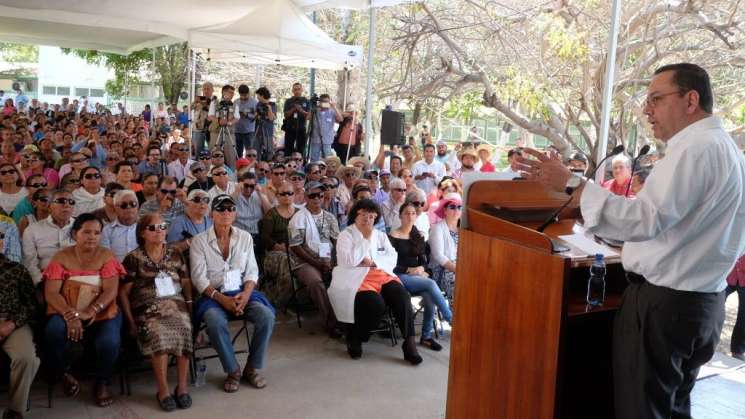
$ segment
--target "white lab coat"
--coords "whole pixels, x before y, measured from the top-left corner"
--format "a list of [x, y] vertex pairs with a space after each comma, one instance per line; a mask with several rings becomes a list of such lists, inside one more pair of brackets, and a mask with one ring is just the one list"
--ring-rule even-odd
[[457, 247], [452, 237], [451, 237], [449, 228], [445, 220], [441, 220], [441, 221], [431, 226], [429, 235], [430, 234], [428, 242], [431, 249], [430, 267], [443, 265], [449, 261], [455, 261], [457, 258]]
[[355, 225], [350, 225], [339, 234], [336, 247], [337, 255], [337, 264], [332, 273], [332, 281], [328, 291], [329, 299], [338, 320], [345, 323], [354, 323], [354, 302], [357, 293], [370, 268], [358, 266], [366, 256], [371, 258], [380, 269], [392, 276], [396, 276], [393, 271], [397, 262], [397, 253], [391, 244], [386, 234], [374, 229], [369, 240], [365, 239]]

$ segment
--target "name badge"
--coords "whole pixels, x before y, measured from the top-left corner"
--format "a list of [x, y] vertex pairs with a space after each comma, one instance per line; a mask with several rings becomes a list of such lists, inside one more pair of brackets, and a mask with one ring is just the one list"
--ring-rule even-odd
[[330, 258], [331, 256], [331, 244], [326, 242], [323, 242], [319, 244], [319, 257], [324, 258]]
[[241, 285], [241, 271], [237, 269], [226, 271], [222, 288], [222, 292], [230, 292], [239, 290]]
[[156, 290], [156, 294], [158, 298], [163, 298], [170, 297], [176, 295], [176, 291], [172, 277], [166, 273], [161, 270], [157, 275], [155, 279]]

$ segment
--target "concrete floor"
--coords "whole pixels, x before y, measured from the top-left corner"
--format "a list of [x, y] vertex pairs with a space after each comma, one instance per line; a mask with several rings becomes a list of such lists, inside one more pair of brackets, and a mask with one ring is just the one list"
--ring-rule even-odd
[[[420, 347], [424, 362], [415, 367], [404, 361], [400, 346], [391, 348], [389, 340], [376, 336], [363, 346], [364, 353], [362, 359], [354, 361], [349, 358], [343, 341], [330, 339], [317, 331], [317, 323], [312, 319], [304, 323], [300, 330], [292, 318], [285, 318], [280, 314], [270, 346], [265, 374], [269, 385], [260, 391], [244, 384], [237, 393], [227, 394], [222, 391], [223, 375], [218, 359], [208, 360], [207, 383], [201, 387], [191, 389], [193, 408], [166, 413], [160, 410], [155, 401], [155, 385], [150, 371], [132, 375], [132, 396], [119, 396], [118, 380], [116, 386], [117, 398], [115, 404], [108, 408], [98, 408], [91, 402], [91, 382], [84, 382], [80, 395], [75, 399], [66, 399], [58, 385], [53, 409], [46, 408], [46, 386], [39, 380], [32, 390], [32, 408], [26, 418], [106, 418], [139, 419], [162, 418], [254, 418], [343, 419], [388, 418], [432, 419], [444, 417], [449, 353], [448, 336], [440, 340], [445, 349], [438, 353]], [[171, 383], [175, 383], [175, 369], [171, 368]], [[245, 360], [245, 355], [238, 355], [241, 365]], [[244, 348], [244, 341], [240, 340], [237, 345]]]

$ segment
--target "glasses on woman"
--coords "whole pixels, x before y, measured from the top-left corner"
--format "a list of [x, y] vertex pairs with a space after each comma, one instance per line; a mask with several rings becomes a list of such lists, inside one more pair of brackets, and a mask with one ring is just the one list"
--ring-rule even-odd
[[168, 224], [164, 222], [163, 223], [155, 224], [150, 225], [146, 226], [146, 229], [151, 232], [155, 232], [157, 230], [164, 231], [168, 229]]
[[198, 204], [209, 204], [210, 200], [210, 197], [196, 197], [191, 199], [191, 202]]
[[16, 174], [16, 171], [14, 170], [0, 170], [0, 175], [5, 176], [5, 175]]
[[28, 185], [29, 187], [38, 189], [41, 188], [45, 188], [49, 185], [45, 182], [41, 183], [36, 183]]
[[129, 201], [127, 202], [123, 202], [118, 205], [120, 209], [127, 209], [136, 208], [138, 207], [138, 203], [135, 201]]
[[86, 173], [84, 176], [84, 178], [88, 180], [95, 179], [100, 179], [101, 177], [102, 176], [98, 173]]
[[226, 171], [223, 171], [219, 172], [213, 172], [213, 177], [220, 177], [228, 175]]
[[213, 210], [219, 213], [229, 212], [231, 213], [236, 211], [236, 207], [231, 205], [227, 205], [229, 206], [219, 206]]
[[286, 191], [284, 192], [279, 192], [277, 195], [281, 197], [287, 197], [295, 195], [293, 191]]
[[34, 200], [37, 202], [48, 203], [50, 198], [46, 196], [42, 196]]
[[212, 158], [217, 159], [222, 158], [225, 156], [222, 154], [214, 154], [213, 153]]
[[445, 208], [452, 210], [462, 210], [462, 205], [453, 204], [449, 204], [445, 206], [447, 207]]
[[423, 207], [424, 205], [424, 203], [416, 201], [412, 201], [411, 204], [413, 206], [416, 208]]

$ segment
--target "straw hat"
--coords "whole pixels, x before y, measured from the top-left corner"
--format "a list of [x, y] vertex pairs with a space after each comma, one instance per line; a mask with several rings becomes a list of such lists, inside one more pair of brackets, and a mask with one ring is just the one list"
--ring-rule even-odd
[[347, 161], [347, 165], [351, 166], [355, 166], [357, 162], [363, 165], [362, 170], [366, 172], [369, 168], [369, 163], [367, 159], [368, 158], [357, 156], [357, 157], [353, 157], [351, 158]]
[[491, 157], [492, 152], [492, 148], [490, 145], [486, 144], [480, 144], [475, 152], [479, 155], [481, 154], [481, 151], [486, 151], [487, 153], [487, 159], [490, 159]]
[[475, 161], [476, 160], [480, 159], [476, 151], [472, 148], [467, 148], [463, 150], [461, 150], [458, 154], [458, 158], [462, 163], [463, 156], [464, 156], [468, 155], [473, 157]]

